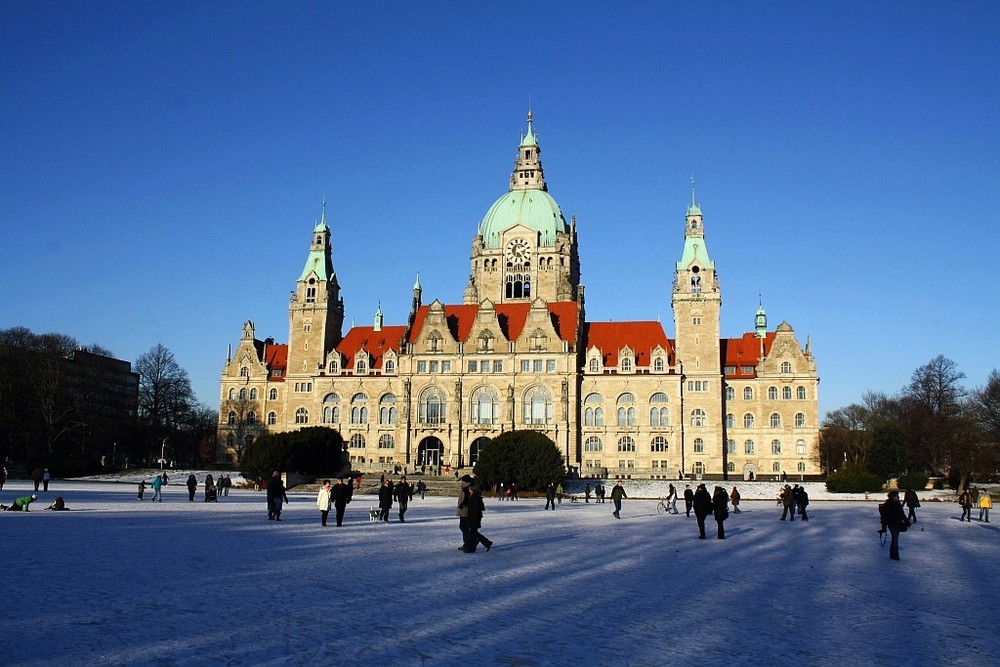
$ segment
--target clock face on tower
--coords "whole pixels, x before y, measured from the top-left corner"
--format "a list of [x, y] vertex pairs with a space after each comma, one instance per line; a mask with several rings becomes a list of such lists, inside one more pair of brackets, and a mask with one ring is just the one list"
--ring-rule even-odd
[[523, 239], [515, 239], [508, 243], [506, 251], [506, 255], [509, 260], [515, 263], [523, 263], [527, 261], [530, 255], [530, 247], [527, 241]]

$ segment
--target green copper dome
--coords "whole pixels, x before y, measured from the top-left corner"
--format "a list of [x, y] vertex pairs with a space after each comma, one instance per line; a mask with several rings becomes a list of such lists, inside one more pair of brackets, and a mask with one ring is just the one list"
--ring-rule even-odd
[[522, 224], [539, 232], [541, 245], [550, 245], [554, 243], [557, 233], [565, 233], [569, 229], [557, 202], [546, 191], [538, 189], [510, 190], [495, 202], [484, 217], [478, 229], [486, 248], [499, 248], [502, 233], [507, 229], [517, 224]]

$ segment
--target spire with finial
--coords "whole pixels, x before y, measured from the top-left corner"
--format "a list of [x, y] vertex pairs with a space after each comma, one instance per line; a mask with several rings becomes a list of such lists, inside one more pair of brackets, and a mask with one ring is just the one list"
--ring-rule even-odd
[[510, 182], [510, 190], [521, 190], [538, 189], [546, 191], [547, 187], [544, 180], [542, 165], [540, 159], [540, 149], [533, 127], [533, 112], [529, 109], [527, 116], [527, 132], [522, 134], [518, 150], [518, 154]]
[[695, 176], [691, 175], [691, 191], [692, 193], [691, 204], [688, 209], [687, 214], [688, 216], [697, 215], [702, 215], [702, 212], [697, 203], [696, 196]]
[[759, 306], [756, 312], [755, 319], [756, 336], [763, 339], [766, 335], [767, 323], [766, 313], [762, 303], [762, 296], [759, 294]]
[[374, 323], [374, 331], [381, 331], [383, 322], [383, 315], [379, 301], [377, 310], [375, 314]]

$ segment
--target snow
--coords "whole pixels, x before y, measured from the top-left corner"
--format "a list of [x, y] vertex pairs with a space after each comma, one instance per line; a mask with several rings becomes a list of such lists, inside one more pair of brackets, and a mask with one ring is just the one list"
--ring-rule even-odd
[[[342, 527], [321, 528], [314, 493], [292, 492], [281, 523], [266, 521], [264, 493], [238, 489], [216, 503], [189, 502], [182, 484], [189, 471], [174, 471], [162, 503], [138, 502], [133, 482], [56, 480], [27, 513], [0, 513], [7, 577], [3, 587], [1, 664], [38, 667], [71, 658], [83, 665], [227, 665], [386, 664], [540, 666], [613, 665], [627, 667], [696, 664], [755, 665], [987, 665], [1000, 663], [1000, 641], [992, 614], [1000, 593], [995, 574], [997, 523], [959, 523], [956, 503], [924, 500], [915, 526], [901, 537], [901, 562], [890, 561], [877, 536], [877, 495], [866, 501], [825, 500], [821, 487], [811, 488], [810, 522], [781, 522], [769, 483], [739, 484], [747, 501], [726, 523], [727, 538], [699, 540], [694, 517], [657, 514], [653, 499], [626, 499], [620, 521], [611, 517], [612, 505], [565, 501], [554, 511], [543, 511], [544, 498], [503, 503], [488, 497], [483, 532], [496, 542], [491, 552], [462, 553], [454, 497], [415, 498], [404, 522], [370, 523], [367, 517], [375, 496], [356, 494]], [[30, 491], [30, 482], [10, 479], [0, 494], [3, 505]], [[660, 496], [658, 484], [625, 482], [629, 495]], [[42, 511], [59, 494], [71, 511]]]

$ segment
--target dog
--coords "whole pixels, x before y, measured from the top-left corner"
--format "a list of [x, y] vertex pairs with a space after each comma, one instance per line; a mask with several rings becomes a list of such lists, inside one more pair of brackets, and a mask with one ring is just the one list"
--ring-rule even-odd
[[370, 522], [375, 522], [378, 520], [379, 516], [379, 512], [380, 511], [373, 507], [370, 510]]

